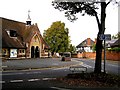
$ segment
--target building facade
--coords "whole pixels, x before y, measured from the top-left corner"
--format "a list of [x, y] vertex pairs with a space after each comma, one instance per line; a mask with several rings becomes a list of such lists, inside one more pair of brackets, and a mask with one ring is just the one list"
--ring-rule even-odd
[[94, 41], [90, 38], [88, 38], [86, 39], [80, 43], [80, 44], [76, 46], [77, 50], [77, 52], [81, 53], [84, 52], [93, 52], [93, 46], [96, 42], [96, 40]]
[[1, 57], [6, 58], [32, 58], [45, 57], [47, 54], [49, 46], [47, 44], [44, 40], [37, 25], [38, 24], [31, 24], [30, 18], [27, 19], [26, 23], [16, 21], [4, 18], [0, 18], [0, 20], [2, 23], [2, 44]]

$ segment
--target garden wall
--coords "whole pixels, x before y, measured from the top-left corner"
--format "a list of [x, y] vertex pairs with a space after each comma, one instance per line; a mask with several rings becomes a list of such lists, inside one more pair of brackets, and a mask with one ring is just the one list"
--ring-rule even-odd
[[[96, 53], [94, 52], [86, 52], [84, 53], [72, 54], [72, 57], [75, 58], [84, 58], [95, 59], [96, 55]], [[120, 61], [120, 52], [106, 51], [106, 58], [107, 60], [111, 60]], [[104, 59], [104, 52], [102, 52], [102, 59]]]

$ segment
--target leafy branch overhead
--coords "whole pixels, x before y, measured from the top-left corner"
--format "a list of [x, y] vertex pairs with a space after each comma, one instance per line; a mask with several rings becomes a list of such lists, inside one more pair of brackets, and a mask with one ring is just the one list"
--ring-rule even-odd
[[59, 2], [53, 1], [52, 4], [53, 5], [55, 9], [57, 9], [61, 11], [64, 11], [65, 9], [65, 16], [68, 17], [68, 20], [73, 21], [77, 19], [78, 19], [75, 15], [75, 14], [80, 13], [81, 13], [83, 17], [86, 13], [87, 14], [91, 16], [96, 16], [94, 15], [98, 12], [94, 11], [99, 8], [98, 7], [97, 3], [93, 2], [90, 3], [86, 2]]

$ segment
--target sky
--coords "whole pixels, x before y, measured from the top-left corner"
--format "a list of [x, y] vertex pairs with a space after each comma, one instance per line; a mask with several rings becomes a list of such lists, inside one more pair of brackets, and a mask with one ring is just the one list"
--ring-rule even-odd
[[[51, 2], [54, 0], [0, 0], [1, 5], [0, 6], [0, 17], [2, 17], [10, 19], [17, 21], [24, 22], [26, 22], [28, 14], [28, 10], [30, 10], [30, 16], [33, 24], [37, 23], [40, 31], [43, 36], [43, 34], [44, 30], [48, 29], [52, 24], [52, 23], [57, 21], [61, 21], [65, 23], [65, 27], [69, 29], [69, 34], [71, 41], [72, 44], [76, 46], [80, 43], [87, 38], [91, 38], [94, 41], [97, 36], [98, 30], [96, 19], [95, 17], [87, 16], [89, 15], [81, 16], [81, 14], [78, 14], [78, 20], [74, 22], [70, 22], [65, 16], [64, 12], [60, 12], [59, 10], [55, 9], [54, 8], [51, 4]], [[109, 34], [114, 35], [118, 33], [118, 7], [116, 5], [110, 4], [107, 8], [106, 13], [107, 11], [106, 20], [106, 29], [105, 34]]]

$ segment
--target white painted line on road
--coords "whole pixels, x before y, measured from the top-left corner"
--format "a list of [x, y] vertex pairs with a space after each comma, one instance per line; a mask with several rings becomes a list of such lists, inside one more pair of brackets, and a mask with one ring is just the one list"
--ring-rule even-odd
[[85, 64], [80, 65], [88, 68], [95, 68], [93, 67], [92, 66]]
[[22, 74], [26, 74], [24, 73], [5, 73], [7, 74], [3, 73], [5, 74], [0, 74], [1, 75], [15, 75]]
[[70, 90], [72, 89], [68, 89], [56, 87], [51, 87], [49, 88], [60, 90]]
[[2, 83], [5, 83], [5, 81], [0, 81], [0, 85]]
[[12, 80], [9, 82], [23, 82], [23, 80]]
[[81, 62], [82, 61], [77, 61], [73, 59], [71, 61], [77, 62]]
[[38, 74], [42, 72], [40, 72], [33, 72], [31, 73]]
[[4, 73], [0, 74], [1, 75], [15, 75], [28, 74], [38, 74], [42, 72], [27, 72], [29, 73], [24, 72], [22, 73]]
[[9, 67], [7, 66], [0, 66], [3, 68]]
[[28, 72], [25, 74], [38, 74], [42, 72], [40, 72]]
[[57, 70], [66, 69], [70, 69], [67, 67], [64, 67], [60, 68], [56, 68], [51, 70]]
[[32, 82], [33, 81], [39, 81], [41, 79], [29, 79], [28, 81]]
[[57, 78], [55, 78], [42, 78], [42, 80], [53, 80]]

